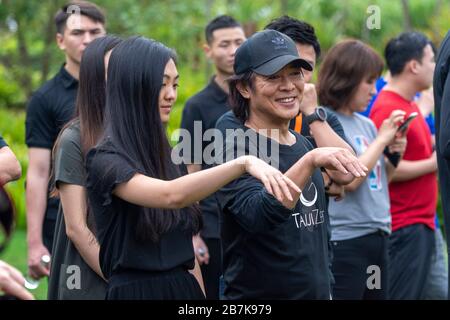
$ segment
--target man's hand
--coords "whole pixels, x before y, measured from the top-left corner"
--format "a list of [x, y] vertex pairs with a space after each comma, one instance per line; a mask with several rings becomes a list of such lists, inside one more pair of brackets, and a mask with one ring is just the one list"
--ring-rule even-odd
[[429, 159], [432, 169], [432, 172], [434, 172], [438, 170], [437, 163], [437, 156], [436, 149], [432, 154], [430, 158]]
[[50, 270], [50, 265], [45, 265], [41, 262], [42, 256], [46, 255], [50, 256], [50, 254], [45, 246], [41, 243], [36, 243], [38, 244], [29, 245], [28, 250], [28, 270], [29, 274], [32, 278], [37, 280], [45, 276], [49, 276]]
[[317, 94], [316, 89], [314, 84], [309, 83], [305, 83], [304, 87], [303, 98], [300, 104], [300, 110], [303, 114], [307, 116], [313, 114], [315, 110], [316, 107], [318, 106], [317, 101]]

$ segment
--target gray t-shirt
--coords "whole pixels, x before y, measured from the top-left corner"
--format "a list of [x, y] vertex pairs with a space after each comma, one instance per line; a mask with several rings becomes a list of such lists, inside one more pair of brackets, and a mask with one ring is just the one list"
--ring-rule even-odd
[[[351, 239], [359, 237], [381, 230], [390, 233], [391, 229], [390, 203], [389, 198], [386, 168], [383, 153], [374, 167], [365, 180], [356, 191], [347, 193], [343, 200], [337, 202], [330, 198], [329, 212], [332, 230], [331, 241], [337, 241]], [[358, 156], [362, 155], [371, 143], [376, 139], [377, 133], [376, 127], [370, 119], [356, 113], [351, 116], [347, 116], [340, 113], [336, 113], [344, 129], [348, 139]]]
[[[105, 299], [106, 291], [106, 282], [95, 273], [85, 262], [70, 239], [67, 237], [64, 216], [61, 205], [60, 205], [56, 222], [54, 240], [53, 244], [51, 269], [48, 288], [48, 299], [53, 300], [101, 300]], [[75, 122], [63, 131], [60, 138], [59, 144], [55, 152], [54, 164], [55, 172], [55, 181], [58, 186], [60, 182], [74, 185], [85, 186], [86, 176], [83, 155], [80, 144], [80, 133], [79, 122]], [[91, 221], [92, 214], [88, 216], [87, 226], [93, 231], [94, 227]]]

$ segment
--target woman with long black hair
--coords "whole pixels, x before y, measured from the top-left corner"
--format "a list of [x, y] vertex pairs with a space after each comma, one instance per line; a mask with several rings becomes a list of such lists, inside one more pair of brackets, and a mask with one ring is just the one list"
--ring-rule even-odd
[[103, 123], [105, 103], [105, 68], [110, 52], [122, 40], [114, 36], [107, 36], [94, 40], [86, 49], [83, 55], [80, 70], [79, 88], [76, 103], [76, 118], [69, 122], [61, 132], [55, 144], [53, 152], [54, 163], [52, 176], [55, 184], [54, 194], [60, 196], [61, 200], [60, 214], [57, 219], [48, 292], [48, 299], [104, 299], [106, 292], [106, 282], [103, 278], [99, 263], [99, 246], [95, 239], [95, 224], [92, 214], [88, 209], [85, 184], [86, 180], [84, 165], [84, 158], [87, 151], [94, 146], [103, 131]]
[[[205, 298], [197, 281], [187, 270], [194, 268], [194, 255], [191, 237], [199, 231], [201, 224], [200, 213], [192, 207], [181, 209], [190, 206], [246, 172], [261, 180], [269, 191], [280, 200], [285, 197], [292, 199], [288, 186], [298, 190], [296, 186], [276, 169], [254, 157], [242, 157], [211, 169], [181, 177], [177, 166], [170, 159], [171, 152], [161, 119], [160, 111], [163, 106], [168, 112], [175, 101], [178, 78], [174, 52], [159, 42], [136, 36], [124, 41], [115, 48], [111, 55], [108, 70], [105, 134], [97, 146], [88, 153], [86, 162], [88, 195], [97, 226], [97, 236], [100, 246], [100, 261], [102, 272], [108, 280], [107, 299], [200, 299]], [[162, 104], [166, 95], [172, 95], [172, 103]]]

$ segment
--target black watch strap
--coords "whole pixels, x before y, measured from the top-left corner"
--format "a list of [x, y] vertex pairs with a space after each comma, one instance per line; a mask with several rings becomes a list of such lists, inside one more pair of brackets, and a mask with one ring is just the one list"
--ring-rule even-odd
[[[310, 124], [315, 121], [326, 121], [326, 117], [327, 118], [325, 109], [322, 107], [317, 107], [312, 114], [305, 117], [306, 122], [309, 124]], [[323, 114], [322, 117], [320, 116], [320, 112], [324, 113]]]

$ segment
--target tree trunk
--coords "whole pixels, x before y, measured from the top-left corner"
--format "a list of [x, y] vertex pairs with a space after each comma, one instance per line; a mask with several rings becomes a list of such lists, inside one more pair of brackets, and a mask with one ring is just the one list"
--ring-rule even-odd
[[[16, 33], [18, 44], [18, 54], [19, 62], [23, 70], [31, 70], [31, 64], [24, 32], [26, 32], [25, 28], [26, 24], [21, 21], [18, 21], [18, 28]], [[18, 78], [19, 82], [25, 93], [27, 100], [31, 96], [32, 90], [32, 86], [31, 73], [27, 72], [20, 72]]]
[[[205, 14], [206, 12], [207, 23], [213, 19], [212, 15], [212, 11], [214, 3], [214, 0], [206, 0], [205, 7], [206, 9]], [[212, 67], [211, 63], [208, 62], [206, 65], [205, 72], [205, 79], [209, 79], [209, 78], [212, 74], [214, 72]], [[205, 41], [206, 43], [206, 38]]]
[[45, 38], [44, 49], [42, 57], [41, 82], [42, 83], [46, 81], [48, 77], [50, 67], [52, 58], [51, 54], [52, 52], [52, 45], [55, 38], [55, 34], [56, 30], [54, 26], [54, 22], [53, 15], [58, 5], [56, 1], [54, 0], [51, 5], [48, 9], [48, 16], [47, 23], [44, 30]]
[[258, 31], [258, 27], [256, 22], [254, 21], [247, 21], [249, 22], [245, 22], [243, 25], [244, 32], [247, 38], [251, 36]]
[[287, 15], [289, 10], [289, 0], [280, 0], [280, 7], [281, 15]]
[[407, 0], [402, 0], [402, 9], [404, 20], [404, 30], [408, 32], [412, 31], [412, 19], [410, 14], [409, 5], [409, 1]]

